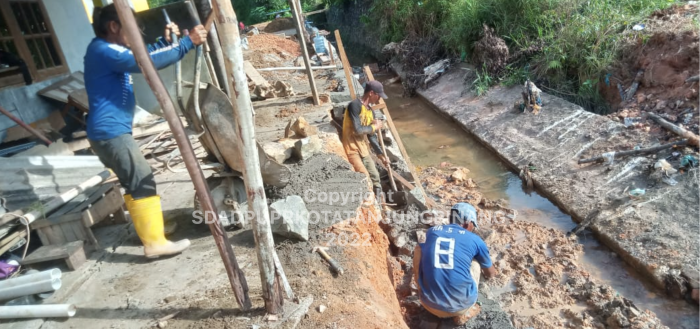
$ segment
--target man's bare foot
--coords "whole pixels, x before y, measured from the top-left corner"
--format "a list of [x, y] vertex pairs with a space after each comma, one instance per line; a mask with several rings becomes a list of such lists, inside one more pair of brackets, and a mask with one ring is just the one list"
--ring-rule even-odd
[[480, 313], [481, 309], [480, 305], [478, 304], [474, 304], [464, 315], [453, 317], [453, 322], [458, 326], [464, 325], [468, 320], [474, 317]]

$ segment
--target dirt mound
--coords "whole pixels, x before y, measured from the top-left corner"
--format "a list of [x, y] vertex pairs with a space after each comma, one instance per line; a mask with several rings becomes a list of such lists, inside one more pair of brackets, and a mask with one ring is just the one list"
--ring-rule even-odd
[[248, 39], [250, 49], [256, 52], [267, 54], [275, 54], [286, 60], [295, 59], [302, 54], [298, 43], [286, 38], [268, 34], [259, 34], [257, 35], [249, 36]]
[[474, 52], [473, 59], [478, 68], [485, 67], [489, 74], [493, 76], [498, 76], [506, 66], [509, 58], [509, 50], [504, 40], [499, 37], [495, 34], [494, 29], [484, 25], [483, 37], [474, 44]]
[[444, 50], [441, 45], [439, 38], [435, 37], [423, 37], [411, 35], [400, 43], [391, 43], [384, 46], [383, 54], [394, 56], [394, 60], [398, 61], [401, 65], [401, 67], [406, 73], [406, 79], [402, 80], [405, 96], [411, 96], [415, 95], [415, 90], [420, 87], [425, 87], [424, 82], [427, 77], [424, 73], [424, 68], [436, 62], [444, 57]]
[[[697, 68], [700, 62], [699, 42], [700, 38], [692, 23], [693, 14], [698, 8], [694, 5], [675, 6], [658, 11], [652, 15], [642, 31], [630, 35], [631, 42], [625, 49], [621, 60], [601, 85], [601, 93], [617, 112], [612, 117], [620, 116], [620, 120], [642, 117], [641, 111], [658, 112], [674, 123], [683, 125], [693, 131], [698, 133], [697, 116], [693, 121], [693, 115], [697, 112], [696, 107], [699, 87], [697, 79], [690, 79], [698, 74]], [[631, 97], [626, 97], [627, 91], [635, 82], [639, 85], [636, 91]], [[646, 123], [642, 121], [637, 127], [646, 129]], [[625, 100], [621, 94], [625, 94]]]
[[268, 33], [272, 33], [276, 32], [295, 28], [295, 24], [293, 20], [293, 19], [286, 17], [282, 17], [276, 19], [272, 21], [264, 28], [264, 32]]

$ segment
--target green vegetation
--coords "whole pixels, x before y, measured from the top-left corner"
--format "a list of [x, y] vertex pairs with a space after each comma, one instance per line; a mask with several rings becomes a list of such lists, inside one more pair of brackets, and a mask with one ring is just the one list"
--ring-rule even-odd
[[620, 50], [629, 34], [622, 33], [643, 20], [655, 10], [665, 8], [672, 4], [673, 0], [420, 0], [376, 0], [371, 9], [371, 23], [381, 31], [385, 42], [400, 41], [409, 35], [421, 37], [438, 36], [447, 51], [457, 56], [466, 53], [468, 61], [473, 43], [481, 37], [483, 23], [493, 27], [497, 35], [505, 40], [512, 54], [539, 44], [541, 49], [508, 66], [504, 76], [498, 77], [505, 84], [521, 83], [526, 78], [539, 79], [562, 96], [566, 96], [589, 109], [594, 109], [600, 105], [601, 98], [597, 90], [597, 84], [619, 55]]
[[[287, 0], [231, 0], [238, 19], [248, 25], [256, 24], [274, 19], [275, 15], [271, 13], [290, 8]], [[311, 11], [316, 9], [325, 5], [324, 0], [301, 0], [303, 11]], [[148, 0], [149, 8], [154, 8], [183, 0]], [[280, 15], [284, 17], [290, 17], [292, 16], [287, 12]]]

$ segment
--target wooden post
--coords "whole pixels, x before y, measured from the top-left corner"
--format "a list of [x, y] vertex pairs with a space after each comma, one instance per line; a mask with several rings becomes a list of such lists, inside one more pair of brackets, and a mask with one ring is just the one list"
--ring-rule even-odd
[[353, 101], [357, 96], [355, 92], [352, 73], [350, 65], [345, 52], [339, 30], [335, 30], [336, 41], [338, 48], [338, 54], [339, 54], [346, 78], [349, 92]]
[[304, 62], [312, 94], [314, 105], [320, 105], [320, 102], [314, 76], [312, 70], [307, 47], [305, 41], [304, 35], [303, 22], [300, 14], [295, 5], [295, 0], [289, 0], [290, 7], [294, 20], [296, 23], [296, 29], [299, 43], [301, 47], [302, 55]]
[[164, 115], [173, 134], [195, 188], [197, 195], [205, 212], [205, 219], [213, 215], [214, 220], [207, 223], [214, 238], [225, 268], [236, 299], [240, 307], [245, 310], [250, 309], [252, 305], [248, 295], [248, 287], [242, 270], [239, 268], [232, 248], [218, 218], [218, 213], [212, 200], [210, 192], [185, 130], [177, 114], [173, 103], [147, 51], [128, 0], [113, 0], [123, 28], [131, 44], [135, 59], [140, 67], [144, 77], [153, 91], [163, 110]]
[[253, 109], [245, 73], [243, 67], [243, 58], [237, 18], [235, 14], [230, 0], [212, 0], [212, 5], [221, 35], [221, 44], [224, 56], [227, 80], [221, 82], [230, 85], [232, 105], [236, 126], [237, 140], [231, 141], [242, 146], [240, 157], [244, 162], [243, 176], [246, 187], [249, 211], [255, 214], [253, 220], [253, 231], [261, 278], [262, 290], [266, 311], [271, 314], [278, 314], [283, 312], [283, 297], [281, 271], [276, 271], [274, 259], [274, 243], [270, 224], [269, 213], [261, 174], [257, 147], [254, 130]]
[[[384, 113], [386, 117], [388, 125], [393, 136], [396, 141], [400, 151], [409, 169], [410, 173], [417, 188], [418, 188], [425, 199], [426, 205], [430, 208], [436, 208], [436, 205], [434, 201], [428, 197], [423, 188], [418, 176], [415, 172], [415, 168], [413, 166], [402, 142], [399, 134], [394, 125], [388, 108], [385, 103], [383, 99], [380, 98], [380, 105], [384, 105]], [[372, 73], [368, 66], [364, 66], [363, 69], [367, 77], [368, 81], [375, 80]]]

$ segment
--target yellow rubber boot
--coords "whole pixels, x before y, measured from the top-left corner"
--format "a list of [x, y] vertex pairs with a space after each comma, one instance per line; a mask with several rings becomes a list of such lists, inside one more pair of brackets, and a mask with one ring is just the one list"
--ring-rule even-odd
[[181, 252], [190, 246], [190, 242], [187, 238], [176, 242], [172, 242], [166, 239], [164, 233], [164, 224], [159, 195], [136, 200], [129, 195], [125, 195], [125, 201], [133, 222], [137, 234], [144, 245], [144, 253], [147, 258], [155, 258], [162, 256], [177, 254]]

